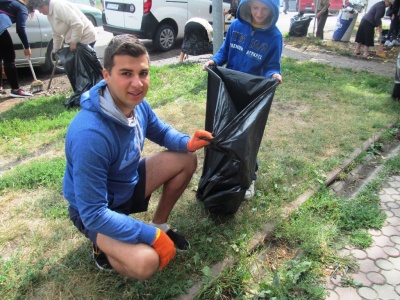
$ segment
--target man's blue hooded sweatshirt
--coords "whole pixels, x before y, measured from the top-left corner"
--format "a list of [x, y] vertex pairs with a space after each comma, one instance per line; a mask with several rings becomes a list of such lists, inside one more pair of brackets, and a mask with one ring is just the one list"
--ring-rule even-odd
[[140, 243], [152, 244], [156, 234], [156, 228], [122, 213], [115, 212], [131, 198], [138, 180], [138, 174], [137, 170], [145, 138], [174, 151], [188, 151], [186, 145], [190, 137], [179, 132], [163, 122], [154, 114], [149, 105], [145, 100], [135, 107], [133, 122], [126, 118], [114, 103], [104, 80], [82, 95], [81, 102], [82, 109], [72, 121], [67, 131], [65, 149], [67, 162], [63, 185], [64, 196], [72, 207], [78, 211], [85, 227], [94, 232], [100, 233], [120, 241], [133, 244]]
[[242, 0], [239, 5], [237, 13], [237, 19], [233, 21], [228, 30], [225, 41], [219, 50], [211, 59], [219, 66], [226, 64], [226, 68], [258, 76], [262, 76], [269, 78], [274, 74], [281, 74], [281, 70], [280, 61], [282, 53], [283, 41], [282, 35], [276, 25], [279, 15], [279, 0], [258, 0], [271, 8], [270, 23], [264, 28], [256, 28], [251, 25], [251, 15], [250, 4], [251, 0]]

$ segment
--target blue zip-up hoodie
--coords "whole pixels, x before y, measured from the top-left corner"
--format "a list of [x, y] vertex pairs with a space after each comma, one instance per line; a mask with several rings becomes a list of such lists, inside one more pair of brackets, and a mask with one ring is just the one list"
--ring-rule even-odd
[[127, 215], [115, 211], [131, 198], [138, 180], [137, 170], [145, 138], [174, 151], [188, 151], [186, 145], [190, 137], [179, 132], [163, 122], [157, 117], [145, 100], [134, 108], [134, 124], [129, 124], [128, 120], [116, 106], [103, 80], [87, 92], [82, 95], [81, 102], [82, 109], [72, 121], [67, 131], [65, 149], [67, 162], [63, 185], [64, 196], [72, 207], [78, 211], [85, 227], [90, 230], [124, 242], [133, 244], [140, 243], [152, 244], [156, 234], [156, 228], [146, 224]]
[[25, 28], [26, 28], [26, 23], [28, 16], [28, 11], [27, 7], [23, 4], [16, 0], [8, 1], [0, 0], [0, 35], [9, 27], [16, 22], [16, 31], [23, 45], [26, 49], [30, 48]]
[[250, 0], [242, 0], [239, 5], [237, 13], [237, 18], [233, 21], [228, 30], [225, 41], [217, 53], [211, 58], [217, 65], [221, 66], [226, 63], [226, 68], [268, 78], [275, 74], [281, 74], [281, 68], [280, 61], [282, 53], [283, 41], [282, 35], [276, 25], [279, 15], [279, 0], [258, 0], [271, 8], [271, 22], [266, 28], [252, 28], [251, 21]]

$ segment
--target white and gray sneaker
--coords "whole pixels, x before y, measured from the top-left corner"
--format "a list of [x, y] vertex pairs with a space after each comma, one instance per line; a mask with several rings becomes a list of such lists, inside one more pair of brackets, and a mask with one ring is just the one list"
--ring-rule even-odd
[[253, 198], [255, 194], [255, 180], [253, 180], [250, 186], [246, 191], [244, 198], [245, 200], [249, 200]]
[[393, 46], [392, 42], [390, 40], [386, 40], [386, 43], [385, 41], [384, 46], [391, 47]]
[[392, 42], [392, 46], [400, 46], [400, 42], [397, 40], [393, 40]]

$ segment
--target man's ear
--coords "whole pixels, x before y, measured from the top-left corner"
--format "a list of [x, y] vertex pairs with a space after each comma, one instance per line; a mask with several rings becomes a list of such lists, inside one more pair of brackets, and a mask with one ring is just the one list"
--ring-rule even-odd
[[104, 78], [107, 83], [108, 83], [109, 78], [110, 74], [108, 72], [104, 67], [102, 70], [103, 79]]

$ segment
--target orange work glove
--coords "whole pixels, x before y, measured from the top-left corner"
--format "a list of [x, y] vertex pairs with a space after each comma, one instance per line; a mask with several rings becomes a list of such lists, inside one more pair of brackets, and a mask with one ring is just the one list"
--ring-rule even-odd
[[206, 140], [202, 139], [203, 138], [212, 139], [213, 137], [211, 133], [207, 131], [203, 130], [197, 130], [192, 137], [188, 142], [187, 145], [187, 149], [191, 152], [193, 152], [205, 146], [210, 144], [210, 142]]
[[160, 271], [162, 269], [174, 258], [176, 251], [174, 244], [170, 238], [163, 231], [158, 228], [157, 227], [156, 236], [156, 237], [152, 245], [152, 246], [158, 254], [160, 259], [160, 263], [159, 267]]

